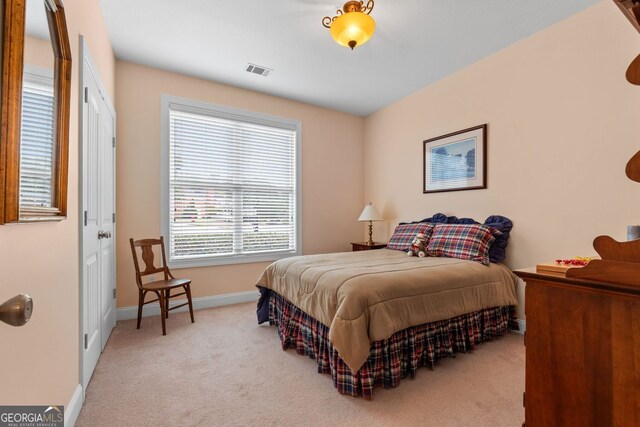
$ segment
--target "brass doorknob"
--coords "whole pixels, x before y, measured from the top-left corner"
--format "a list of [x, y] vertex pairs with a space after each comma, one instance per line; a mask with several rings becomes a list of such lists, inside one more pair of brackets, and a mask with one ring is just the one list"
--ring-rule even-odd
[[19, 294], [0, 305], [0, 321], [8, 324], [12, 326], [22, 326], [28, 322], [32, 314], [33, 308], [33, 302], [31, 297], [26, 294]]

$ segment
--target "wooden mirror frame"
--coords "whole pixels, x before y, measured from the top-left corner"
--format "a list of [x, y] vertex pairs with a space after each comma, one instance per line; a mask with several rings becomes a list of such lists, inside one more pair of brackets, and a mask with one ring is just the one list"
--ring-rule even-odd
[[20, 140], [25, 33], [26, 0], [5, 0], [3, 22], [2, 77], [2, 88], [0, 94], [1, 107], [0, 114], [1, 123], [0, 130], [0, 224], [13, 222], [57, 220], [65, 219], [67, 211], [68, 155], [71, 79], [71, 52], [64, 9], [62, 0], [45, 0], [49, 3], [55, 5], [55, 12], [47, 6], [46, 11], [54, 59], [54, 155], [52, 169], [52, 187], [53, 193], [52, 208], [20, 208]]
[[637, 5], [637, 0], [613, 0], [633, 26], [640, 32], [640, 5]]

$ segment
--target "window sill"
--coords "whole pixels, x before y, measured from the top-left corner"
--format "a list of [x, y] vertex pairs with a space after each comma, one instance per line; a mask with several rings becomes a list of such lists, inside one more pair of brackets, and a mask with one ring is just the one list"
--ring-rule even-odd
[[201, 267], [219, 266], [237, 264], [241, 264], [267, 262], [272, 262], [277, 260], [301, 255], [300, 251], [294, 252], [286, 251], [288, 252], [280, 252], [264, 253], [253, 255], [230, 255], [214, 257], [207, 257], [186, 259], [170, 260], [168, 262], [168, 266], [173, 269]]
[[18, 223], [48, 222], [53, 222], [65, 220], [68, 217], [60, 215], [60, 210], [56, 208], [40, 208], [28, 207], [20, 210], [20, 215]]
[[24, 224], [40, 222], [59, 222], [67, 219], [67, 216], [53, 216], [35, 217], [37, 216], [31, 217], [27, 217], [21, 216], [18, 222], [13, 223], [16, 224]]

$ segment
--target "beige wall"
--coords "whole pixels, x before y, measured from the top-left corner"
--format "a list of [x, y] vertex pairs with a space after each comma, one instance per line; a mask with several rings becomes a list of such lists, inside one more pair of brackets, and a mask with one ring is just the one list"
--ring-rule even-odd
[[[302, 224], [303, 254], [350, 250], [350, 242], [361, 238], [363, 226], [356, 221], [363, 206], [363, 118], [263, 94], [162, 71], [130, 63], [117, 61], [117, 116], [117, 269], [118, 307], [137, 306], [137, 291], [128, 239], [157, 236], [161, 234], [160, 213], [160, 139], [161, 129], [160, 102], [162, 94], [168, 94], [302, 121]], [[267, 263], [254, 263], [234, 265], [174, 270], [174, 274], [192, 279], [194, 297], [253, 290], [256, 281]]]
[[64, 0], [73, 59], [71, 95], [68, 219], [57, 223], [0, 225], [0, 303], [17, 293], [26, 292], [34, 298], [34, 313], [29, 323], [20, 329], [0, 324], [0, 404], [68, 404], [79, 381], [79, 312], [78, 233], [78, 105], [79, 34], [84, 34], [109, 95], [114, 97], [115, 60], [104, 24], [98, 0]]
[[25, 65], [30, 65], [42, 68], [54, 69], [54, 59], [51, 41], [37, 38], [30, 36], [25, 36], [24, 59]]
[[[594, 254], [591, 243], [598, 234], [607, 234], [619, 239], [626, 238], [626, 225], [640, 223], [640, 185], [627, 179], [624, 174], [625, 163], [640, 147], [640, 129], [637, 125], [637, 112], [640, 107], [640, 89], [625, 82], [625, 69], [638, 52], [640, 37], [611, 1], [604, 1], [591, 8], [486, 58], [367, 117], [365, 124], [365, 197], [379, 207], [387, 222], [376, 227], [379, 235], [389, 234], [398, 221], [420, 219], [437, 212], [472, 217], [482, 221], [491, 214], [505, 215], [514, 221], [507, 261], [511, 267], [520, 268], [559, 258]], [[422, 194], [422, 140], [488, 122], [488, 190]]]

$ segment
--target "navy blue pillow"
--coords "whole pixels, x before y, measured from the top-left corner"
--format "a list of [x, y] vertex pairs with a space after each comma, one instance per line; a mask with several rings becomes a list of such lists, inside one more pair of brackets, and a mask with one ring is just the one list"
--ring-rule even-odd
[[[495, 236], [495, 240], [489, 250], [489, 255], [490, 261], [494, 263], [503, 262], [506, 257], [506, 250], [508, 243], [509, 235], [513, 225], [512, 221], [504, 216], [493, 215], [484, 220], [484, 225], [495, 228], [502, 233]], [[454, 216], [448, 216], [442, 213], [438, 213], [430, 217], [417, 222], [425, 222], [437, 224], [481, 224], [472, 218], [458, 218]]]
[[513, 224], [511, 220], [505, 217], [497, 215], [494, 215], [489, 217], [485, 220], [484, 225], [489, 226], [501, 231], [502, 235], [495, 236], [496, 238], [489, 250], [490, 262], [503, 262], [506, 257], [506, 250], [508, 243], [509, 236], [513, 226]]

